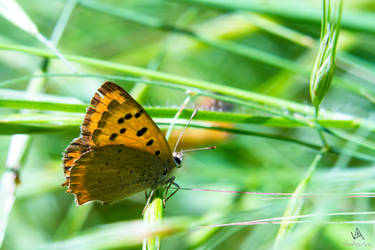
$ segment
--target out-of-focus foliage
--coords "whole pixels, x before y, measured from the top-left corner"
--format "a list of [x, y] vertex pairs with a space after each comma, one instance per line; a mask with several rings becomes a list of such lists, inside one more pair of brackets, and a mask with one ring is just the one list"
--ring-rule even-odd
[[[321, 143], [316, 129], [300, 121], [313, 121], [309, 93], [309, 79], [318, 51], [320, 37], [321, 1], [235, 1], [213, 0], [157, 1], [81, 0], [74, 8], [57, 47], [62, 54], [82, 56], [164, 72], [219, 84], [221, 96], [235, 98], [243, 101], [226, 106], [225, 112], [256, 116], [258, 120], [249, 118], [236, 123], [230, 113], [219, 118], [211, 113], [196, 119], [207, 126], [235, 129], [229, 134], [213, 134], [207, 129], [194, 134], [194, 128], [187, 134], [186, 147], [217, 145], [217, 150], [190, 153], [185, 156], [182, 168], [176, 171], [176, 181], [181, 187], [206, 189], [278, 193], [292, 193], [303, 179], [318, 150], [285, 140], [278, 140], [241, 134], [234, 130], [251, 131], [296, 139], [319, 147]], [[144, 229], [140, 223], [145, 202], [143, 192], [111, 205], [92, 204], [79, 207], [75, 205], [73, 197], [60, 185], [64, 180], [61, 160], [64, 149], [78, 134], [84, 108], [104, 79], [92, 77], [46, 77], [37, 98], [27, 97], [25, 92], [32, 83], [27, 79], [11, 82], [6, 81], [41, 72], [43, 57], [10, 49], [10, 45], [21, 45], [51, 51], [33, 36], [1, 17], [0, 24], [0, 175], [6, 175], [7, 156], [12, 134], [30, 132], [30, 142], [21, 160], [20, 183], [17, 187], [15, 201], [8, 219], [2, 249], [78, 248], [82, 249], [139, 248]], [[327, 216], [307, 218], [308, 222], [295, 225], [284, 237], [278, 247], [292, 249], [352, 249], [347, 245], [362, 239], [353, 240], [351, 233], [357, 226], [365, 238], [364, 243], [375, 246], [373, 222], [375, 205], [371, 197], [348, 197], [349, 193], [372, 193], [375, 186], [374, 150], [375, 54], [375, 5], [373, 0], [345, 1], [336, 57], [336, 71], [332, 85], [320, 106], [321, 114], [331, 121], [322, 124], [335, 133], [325, 135], [332, 152], [323, 155], [305, 191], [315, 194], [304, 199], [300, 214], [322, 214]], [[161, 242], [162, 249], [264, 249], [273, 248], [280, 224], [266, 224], [234, 226], [201, 229], [196, 226], [251, 221], [283, 216], [290, 199], [271, 199], [266, 195], [259, 195], [181, 190], [168, 201], [164, 212], [165, 228], [149, 228], [148, 233], [161, 232], [165, 235]], [[18, 0], [19, 4], [45, 37], [50, 37], [65, 5], [74, 1], [56, 0]], [[172, 118], [175, 111], [162, 113], [157, 107], [178, 108], [186, 96], [185, 92], [159, 86], [148, 86], [139, 99], [155, 118]], [[84, 74], [108, 74], [120, 76], [132, 75], [103, 65], [94, 66], [69, 60], [78, 72]], [[60, 60], [50, 60], [47, 73], [74, 73]], [[255, 93], [274, 98], [272, 106], [266, 97], [263, 102], [253, 100], [249, 93]], [[236, 97], [225, 90], [226, 86], [241, 89]], [[130, 92], [135, 84], [119, 81]], [[345, 215], [330, 216], [326, 215], [341, 212]], [[195, 103], [205, 102], [194, 96]], [[40, 101], [29, 104], [27, 99]], [[294, 105], [299, 112], [289, 109]], [[267, 109], [259, 109], [251, 103]], [[30, 105], [26, 111], [20, 108]]]

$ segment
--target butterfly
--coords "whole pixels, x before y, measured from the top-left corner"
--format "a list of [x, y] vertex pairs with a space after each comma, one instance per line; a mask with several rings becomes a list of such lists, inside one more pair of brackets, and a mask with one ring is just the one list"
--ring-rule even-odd
[[67, 192], [74, 194], [78, 205], [93, 201], [98, 201], [104, 203], [112, 203], [138, 192], [148, 190], [154, 190], [161, 186], [175, 184], [172, 170], [180, 166], [182, 159], [182, 154], [172, 154], [170, 147], [165, 138], [158, 127], [147, 113], [124, 89], [112, 82], [105, 82], [97, 91], [91, 101], [91, 105], [87, 110], [81, 129], [81, 136], [77, 138], [66, 148], [63, 160], [65, 181], [62, 185], [68, 187]]

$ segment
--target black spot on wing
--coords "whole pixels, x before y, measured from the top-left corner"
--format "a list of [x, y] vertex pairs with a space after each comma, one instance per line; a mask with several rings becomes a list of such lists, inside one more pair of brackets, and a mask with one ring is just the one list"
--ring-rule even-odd
[[117, 133], [112, 133], [110, 137], [109, 136], [109, 140], [113, 141], [118, 135]]
[[145, 127], [141, 128], [140, 130], [138, 130], [136, 135], [139, 137], [143, 135], [147, 132], [147, 128]]
[[146, 146], [151, 146], [153, 144], [154, 140], [152, 139], [150, 139], [146, 144]]
[[119, 118], [117, 122], [119, 123], [117, 124], [122, 124], [124, 122], [124, 118]]

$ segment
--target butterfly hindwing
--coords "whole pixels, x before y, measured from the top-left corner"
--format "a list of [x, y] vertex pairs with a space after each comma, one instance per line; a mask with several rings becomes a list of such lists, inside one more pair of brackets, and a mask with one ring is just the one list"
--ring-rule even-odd
[[157, 184], [162, 182], [166, 176], [167, 170], [159, 158], [152, 154], [132, 148], [120, 145], [108, 145], [93, 149], [83, 154], [76, 162], [70, 173], [70, 183], [68, 191], [76, 195], [78, 204], [80, 205], [92, 200], [96, 200], [105, 203], [110, 203], [129, 196], [140, 191], [150, 188], [156, 188]]

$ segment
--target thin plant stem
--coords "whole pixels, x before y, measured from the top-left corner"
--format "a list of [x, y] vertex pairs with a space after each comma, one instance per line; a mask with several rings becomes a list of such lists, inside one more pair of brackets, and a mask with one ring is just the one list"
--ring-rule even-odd
[[[158, 188], [160, 189], [155, 190], [155, 194], [154, 197], [150, 197], [151, 201], [149, 206], [145, 208], [144, 219], [145, 223], [149, 225], [154, 226], [160, 224], [162, 220], [164, 207], [165, 197], [167, 190], [163, 187]], [[143, 244], [142, 249], [145, 250], [153, 250], [160, 249], [160, 234], [143, 240]], [[187, 91], [188, 94], [179, 110], [175, 115], [172, 123], [169, 125], [166, 136], [166, 140], [168, 141], [173, 128], [174, 124], [189, 101], [190, 101], [192, 94], [190, 91]], [[159, 63], [166, 53], [169, 37], [168, 35], [164, 43], [162, 48], [158, 55]], [[185, 21], [185, 16], [189, 16], [190, 13], [196, 14], [195, 8], [192, 8], [189, 10], [177, 20], [177, 23], [183, 24]], [[160, 66], [160, 63], [156, 65]]]
[[[330, 147], [327, 141], [324, 136], [323, 130], [321, 129], [317, 129], [318, 134], [323, 146], [324, 147], [328, 149], [329, 147], [330, 149]], [[316, 127], [321, 126], [319, 122], [318, 116], [319, 112], [319, 106], [316, 107], [315, 116], [315, 121], [317, 125], [318, 126]]]
[[[226, 86], [216, 85], [215, 87], [209, 88], [202, 83], [193, 83], [193, 87], [197, 84], [204, 90], [199, 90], [195, 88], [189, 88], [192, 84], [186, 79], [190, 78], [181, 77], [184, 79], [182, 84], [176, 78], [174, 83], [158, 82], [119, 76], [86, 74], [82, 74], [79, 76], [96, 77], [110, 79], [120, 79], [129, 82], [136, 82], [141, 81], [145, 83], [158, 85], [159, 86], [171, 87], [182, 90], [190, 89], [199, 95], [203, 95], [217, 99], [253, 108], [283, 117], [298, 124], [318, 129], [322, 129], [327, 132], [344, 140], [349, 140], [350, 136], [346, 133], [329, 131], [327, 128], [317, 127], [315, 122], [310, 121], [306, 116], [314, 114], [312, 107], [280, 99], [245, 91]], [[365, 119], [344, 114], [325, 111], [320, 111], [319, 113], [321, 118], [328, 117], [346, 118], [352, 121], [356, 128], [360, 126], [371, 131], [375, 131], [375, 123], [371, 120]], [[79, 75], [73, 74], [45, 74], [37, 76], [28, 76], [21, 79], [33, 77], [60, 76], [67, 76], [76, 77]], [[365, 147], [375, 150], [375, 146], [364, 140], [357, 140], [355, 141]], [[207, 91], [211, 89], [216, 89], [216, 91], [225, 93], [228, 91], [226, 95], [215, 94]], [[304, 116], [295, 114], [293, 115], [286, 111], [297, 112], [303, 114]], [[190, 79], [194, 82], [194, 81], [202, 82], [199, 80]], [[278, 107], [280, 110], [275, 109], [271, 107]], [[261, 96], [263, 96], [264, 100], [260, 100]], [[215, 85], [212, 82], [207, 84]], [[161, 73], [168, 75], [172, 76], [171, 74]], [[148, 72], [144, 68], [143, 71]], [[161, 72], [153, 72], [157, 74]], [[263, 105], [269, 105], [269, 107]]]
[[[162, 220], [163, 216], [163, 189], [161, 188], [157, 190], [156, 190], [151, 202], [149, 204], [147, 208], [146, 208], [143, 216], [145, 225], [154, 226], [156, 226], [160, 224]], [[159, 235], [155, 235], [155, 236], [147, 238], [143, 240], [143, 245], [142, 249], [145, 250], [155, 250], [160, 249], [160, 237]]]
[[[292, 197], [289, 201], [283, 216], [287, 218], [291, 216], [295, 216], [299, 215], [303, 206], [304, 199], [301, 195], [310, 181], [320, 160], [321, 160], [323, 155], [326, 151], [326, 148], [323, 148], [315, 157], [312, 162], [309, 168], [304, 177], [298, 185], [293, 194]], [[275, 240], [274, 249], [278, 249], [284, 236], [291, 228], [293, 224], [289, 224], [288, 220], [282, 220], [280, 227]]]
[[[300, 22], [312, 22], [316, 24], [319, 24], [321, 20], [321, 10], [317, 8], [312, 8], [305, 5], [297, 4], [292, 1], [273, 1], [266, 4], [260, 1], [235, 1], [213, 0], [173, 0], [174, 2], [191, 4], [201, 6], [207, 6], [228, 11], [245, 11], [268, 15], [273, 17]], [[353, 11], [353, 12], [347, 11], [342, 21], [342, 26], [346, 29], [364, 32], [375, 33], [374, 18], [367, 15], [371, 13], [370, 11], [365, 14]]]
[[[280, 57], [270, 53], [246, 46], [237, 43], [232, 41], [221, 41], [212, 39], [188, 29], [180, 27], [182, 25], [172, 25], [156, 18], [127, 9], [119, 9], [104, 3], [92, 0], [82, 0], [79, 4], [83, 7], [112, 16], [137, 23], [149, 27], [169, 32], [173, 32], [185, 35], [203, 44], [235, 54], [259, 61], [265, 64], [273, 66], [282, 69], [307, 77], [309, 76], [309, 68], [304, 67], [292, 60]], [[348, 82], [345, 78], [336, 77], [337, 86], [341, 87], [362, 95], [361, 90], [356, 86], [361, 83], [360, 81], [353, 83], [353, 80]], [[276, 33], [280, 35], [280, 30], [286, 30], [283, 26], [279, 25]], [[270, 26], [268, 21], [265, 26], [264, 20], [260, 22], [263, 28]], [[311, 42], [304, 43], [304, 46], [312, 46]], [[250, 22], [254, 26], [254, 17]], [[255, 22], [259, 23], [256, 18]]]
[[[1, 179], [0, 204], [0, 248], [3, 242], [6, 229], [8, 222], [8, 218], [15, 202], [15, 193], [17, 184], [20, 182], [19, 177], [19, 172], [27, 151], [31, 139], [30, 135], [20, 134], [12, 136], [8, 153], [6, 167], [7, 171], [3, 175]], [[62, 60], [66, 60], [63, 56], [59, 56], [59, 52], [56, 47], [66, 26], [70, 16], [76, 4], [77, 0], [72, 0], [66, 4], [64, 9], [58, 20], [51, 37], [51, 41], [46, 39], [38, 33], [38, 37], [48, 45]], [[31, 79], [26, 90], [28, 96], [30, 97], [42, 91], [43, 87], [44, 87], [46, 78], [42, 78], [40, 79]], [[41, 64], [40, 68], [33, 73], [37, 74], [48, 72], [48, 63], [49, 59], [45, 58]], [[66, 62], [69, 67], [71, 63]], [[29, 111], [21, 111], [24, 113]]]
[[[303, 117], [289, 115], [288, 112], [296, 112], [305, 115], [314, 115], [314, 109], [310, 106], [297, 103], [269, 96], [256, 93], [206, 81], [194, 79], [162, 72], [149, 70], [142, 68], [85, 57], [70, 55], [66, 56], [69, 60], [103, 68], [115, 70], [137, 76], [148, 76], [150, 78], [173, 83], [164, 86], [175, 86], [176, 88], [196, 90], [198, 95], [202, 94], [225, 101], [238, 103], [238, 104], [255, 107], [267, 112], [272, 112], [271, 109], [274, 108], [279, 109], [278, 115], [288, 117], [311, 127], [316, 126], [312, 123], [305, 124], [307, 123]], [[0, 49], [3, 49], [19, 51], [50, 58], [55, 58], [55, 55], [52, 54], [43, 50], [30, 47], [5, 44], [0, 44]], [[370, 126], [375, 131], [375, 125], [371, 120], [365, 121], [358, 117], [353, 117], [356, 121], [358, 123], [364, 126]], [[334, 113], [324, 111], [320, 111], [320, 115], [326, 116], [334, 116]], [[119, 79], [122, 77], [114, 76], [113, 79]], [[209, 91], [217, 92], [217, 94], [210, 94]], [[68, 74], [54, 74], [62, 76], [63, 75], [68, 76]], [[335, 114], [341, 116], [349, 116], [342, 114]], [[232, 97], [238, 100], [237, 101], [233, 101]], [[70, 76], [74, 78], [75, 74]], [[162, 83], [157, 84], [162, 85]]]
[[335, 59], [337, 43], [339, 35], [342, 7], [342, 1], [338, 0], [323, 0], [323, 12], [321, 33], [319, 53], [312, 72], [310, 83], [310, 94], [312, 102], [315, 107], [315, 121], [317, 125], [316, 127], [320, 138], [325, 148], [328, 148], [329, 146], [324, 136], [322, 129], [318, 129], [320, 126], [318, 119], [320, 104], [324, 98], [333, 80], [335, 69]]

